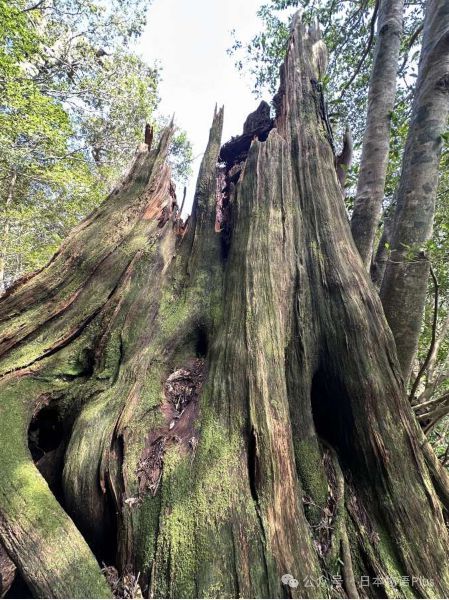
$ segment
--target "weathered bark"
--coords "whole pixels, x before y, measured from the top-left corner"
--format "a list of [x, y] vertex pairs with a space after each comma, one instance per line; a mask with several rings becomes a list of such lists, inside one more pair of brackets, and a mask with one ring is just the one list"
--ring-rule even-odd
[[341, 152], [336, 157], [336, 170], [338, 179], [343, 190], [344, 189], [347, 173], [352, 163], [353, 153], [353, 141], [351, 131], [347, 125], [343, 138], [343, 144]]
[[446, 131], [449, 112], [449, 4], [444, 0], [428, 0], [424, 25], [423, 42], [411, 119], [404, 155], [398, 193], [391, 244], [391, 252], [387, 265], [381, 289], [381, 297], [387, 319], [395, 339], [398, 355], [405, 382], [409, 380], [420, 332], [428, 282], [429, 264], [426, 254], [426, 243], [431, 239], [438, 178], [438, 168], [442, 144], [442, 134]]
[[354, 241], [367, 270], [369, 270], [373, 251], [373, 246], [381, 212], [385, 186], [390, 142], [390, 130], [391, 116], [394, 106], [404, 4], [403, 0], [382, 0], [380, 5], [374, 61], [369, 87], [367, 116], [362, 148], [362, 153], [355, 202], [351, 222], [351, 229]]
[[[151, 597], [272, 597], [435, 596], [449, 593], [448, 536], [442, 513], [448, 506], [444, 479], [426, 466], [419, 431], [406, 398], [392, 338], [378, 300], [351, 237], [323, 114], [319, 82], [326, 67], [325, 49], [318, 32], [295, 21], [285, 61], [275, 123], [258, 124], [220, 149], [223, 111], [216, 111], [199, 175], [192, 215], [187, 225], [179, 219], [165, 158], [171, 130], [167, 130], [156, 149], [142, 148], [124, 185], [73, 233], [47, 268], [19, 284], [1, 300], [0, 393], [0, 436], [6, 443], [0, 454], [0, 540], [36, 596], [103, 596], [109, 594], [92, 554], [124, 572], [139, 573], [143, 593]], [[45, 473], [49, 463], [60, 477], [47, 485], [38, 468]], [[287, 572], [297, 579], [297, 588], [281, 582]], [[367, 587], [361, 585], [361, 575], [372, 577]]]

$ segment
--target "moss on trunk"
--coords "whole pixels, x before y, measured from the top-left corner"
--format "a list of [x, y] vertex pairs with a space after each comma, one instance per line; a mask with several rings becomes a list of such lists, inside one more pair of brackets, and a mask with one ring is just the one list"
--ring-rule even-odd
[[[142, 145], [127, 178], [98, 210], [79, 226], [47, 267], [19, 284], [1, 299], [0, 434], [5, 443], [0, 456], [0, 540], [35, 596], [105, 597], [111, 594], [98, 563], [114, 564], [123, 576], [133, 571], [147, 597], [274, 597], [435, 596], [449, 593], [445, 483], [421, 439], [406, 398], [391, 335], [377, 297], [351, 239], [326, 128], [319, 82], [325, 70], [325, 49], [317, 31], [295, 22], [282, 74], [277, 116], [230, 142], [220, 151], [223, 110], [215, 111], [208, 146], [202, 161], [192, 215], [187, 225], [179, 218], [174, 190], [165, 158], [172, 130], [169, 126], [155, 149]], [[54, 474], [49, 486], [41, 474], [43, 456]]]

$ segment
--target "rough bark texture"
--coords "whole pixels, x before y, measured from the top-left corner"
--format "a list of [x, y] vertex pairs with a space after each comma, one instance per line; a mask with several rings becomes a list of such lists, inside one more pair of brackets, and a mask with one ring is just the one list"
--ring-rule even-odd
[[351, 222], [351, 229], [354, 240], [367, 270], [369, 270], [373, 251], [373, 246], [381, 212], [385, 186], [390, 140], [390, 123], [395, 99], [397, 74], [404, 4], [403, 0], [382, 0], [380, 5], [375, 53], [369, 89], [367, 116], [362, 148], [362, 153], [355, 202]]
[[[155, 149], [142, 148], [125, 183], [73, 233], [47, 268], [17, 286], [1, 299], [0, 434], [5, 443], [0, 456], [0, 540], [35, 596], [106, 597], [110, 593], [93, 555], [125, 573], [140, 573], [139, 583], [146, 597], [425, 597], [449, 594], [448, 536], [442, 513], [447, 509], [447, 484], [430, 458], [428, 472], [417, 427], [406, 399], [392, 337], [379, 301], [353, 243], [337, 178], [318, 84], [326, 68], [326, 52], [317, 30], [308, 30], [297, 20], [294, 24], [276, 102], [278, 113], [275, 122], [248, 124], [247, 132], [220, 148], [223, 111], [216, 111], [201, 168], [191, 218], [187, 225], [178, 219], [175, 196], [164, 160], [171, 132], [169, 128]], [[297, 588], [281, 582], [287, 572], [297, 579]], [[362, 587], [361, 575], [372, 578]]]
[[438, 167], [442, 144], [442, 134], [446, 131], [449, 111], [449, 3], [445, 0], [428, 0], [423, 35], [423, 41], [411, 121], [404, 154], [391, 242], [391, 254], [388, 261], [381, 289], [381, 297], [387, 319], [395, 338], [398, 356], [405, 381], [409, 379], [420, 332], [428, 281], [429, 265], [426, 255], [426, 244], [431, 238], [438, 180]]

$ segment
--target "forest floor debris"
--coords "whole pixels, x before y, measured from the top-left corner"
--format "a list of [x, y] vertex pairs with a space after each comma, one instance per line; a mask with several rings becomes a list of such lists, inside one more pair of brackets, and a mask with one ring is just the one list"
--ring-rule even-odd
[[132, 572], [131, 568], [127, 567], [121, 577], [118, 571], [114, 566], [108, 566], [103, 563], [102, 571], [113, 593], [114, 598], [132, 599], [137, 598], [143, 598], [143, 594], [138, 581], [139, 581], [140, 573], [136, 575]]
[[[154, 496], [158, 490], [162, 474], [164, 455], [169, 446], [176, 444], [194, 455], [198, 442], [198, 435], [194, 428], [198, 410], [197, 402], [204, 380], [205, 363], [203, 359], [194, 359], [182, 367], [173, 371], [167, 378], [164, 384], [165, 401], [161, 407], [166, 425], [152, 432], [148, 439], [140, 459], [136, 472], [139, 483], [139, 499], [149, 492]], [[133, 502], [130, 506], [137, 504]]]

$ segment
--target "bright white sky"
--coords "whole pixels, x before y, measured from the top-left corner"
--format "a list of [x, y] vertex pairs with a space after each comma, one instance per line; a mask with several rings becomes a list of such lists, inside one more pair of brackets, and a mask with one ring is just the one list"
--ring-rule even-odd
[[[225, 106], [223, 141], [227, 140], [233, 135], [241, 133], [246, 116], [257, 107], [259, 102], [251, 92], [251, 82], [244, 79], [234, 66], [233, 59], [225, 52], [232, 44], [231, 30], [235, 29], [239, 38], [245, 40], [255, 34], [259, 25], [256, 12], [262, 0], [154, 0], [148, 11], [148, 24], [139, 44], [138, 50], [150, 64], [158, 60], [163, 68], [160, 89], [161, 102], [160, 109], [163, 114], [175, 114], [175, 122], [186, 131], [193, 145], [193, 157], [203, 153], [206, 146], [215, 103]], [[197, 171], [201, 160], [201, 155], [193, 164], [194, 176], [189, 183], [186, 204], [192, 202]], [[178, 189], [178, 198], [183, 192]]]

